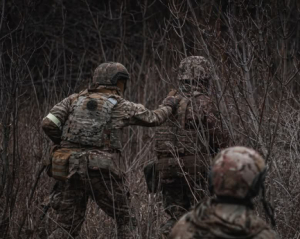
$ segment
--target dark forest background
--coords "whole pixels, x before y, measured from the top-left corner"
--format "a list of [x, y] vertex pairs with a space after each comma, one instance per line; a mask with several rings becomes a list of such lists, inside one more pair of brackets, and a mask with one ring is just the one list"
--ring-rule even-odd
[[[0, 238], [45, 238], [48, 231], [46, 222], [55, 223], [55, 216], [51, 210], [43, 220], [39, 219], [42, 208], [41, 204], [50, 193], [54, 180], [47, 176], [42, 162], [48, 158], [51, 144], [41, 130], [40, 122], [52, 107], [65, 97], [86, 87], [91, 81], [93, 71], [101, 62], [116, 61], [123, 63], [130, 72], [131, 78], [124, 98], [143, 104], [152, 110], [158, 106], [171, 88], [176, 87], [176, 70], [182, 58], [192, 55], [201, 55], [207, 57], [213, 66], [213, 77], [210, 92], [221, 113], [224, 124], [230, 133], [233, 144], [248, 146], [257, 149], [268, 162], [267, 198], [274, 208], [277, 225], [276, 230], [282, 238], [300, 238], [300, 149], [299, 140], [300, 118], [299, 110], [300, 102], [300, 2], [296, 0], [173, 0], [169, 1], [157, 0], [100, 0], [1, 0], [0, 5], [0, 215]], [[166, 219], [162, 209], [160, 196], [148, 195], [142, 172], [143, 167], [154, 158], [153, 147], [154, 129], [130, 127], [125, 130], [123, 155], [126, 162], [128, 179], [138, 222], [139, 238], [157, 238], [157, 229]], [[110, 220], [91, 202], [88, 208], [84, 225], [81, 231], [81, 238], [103, 238], [112, 233], [114, 227]], [[258, 202], [257, 213], [265, 218], [262, 208]]]

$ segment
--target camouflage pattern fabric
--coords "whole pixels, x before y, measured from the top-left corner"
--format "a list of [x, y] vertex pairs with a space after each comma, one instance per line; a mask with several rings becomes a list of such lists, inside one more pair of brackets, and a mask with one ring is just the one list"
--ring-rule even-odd
[[100, 148], [112, 149], [116, 149], [120, 150], [122, 146], [120, 136], [121, 133], [119, 129], [112, 128], [110, 123], [111, 117], [111, 112], [117, 101], [114, 97], [104, 94], [100, 95], [96, 93], [91, 93], [87, 92], [80, 95], [75, 101], [72, 106], [72, 111], [63, 127], [62, 140], [83, 145], [94, 146]]
[[244, 205], [223, 203], [212, 200], [209, 200], [204, 203], [197, 205], [195, 209], [183, 216], [176, 224], [172, 230], [168, 238], [171, 239], [198, 239], [202, 238], [219, 239], [273, 239], [277, 238], [275, 232], [261, 219], [260, 219], [252, 209]]
[[[115, 99], [117, 102], [111, 110], [111, 116], [106, 129], [112, 129], [106, 131], [106, 136], [110, 138], [103, 139], [107, 141], [100, 150], [105, 150], [106, 154], [110, 154], [111, 159], [119, 158], [114, 156], [119, 151], [112, 152], [111, 149], [120, 149], [122, 146], [120, 141], [121, 137], [121, 129], [130, 125], [137, 125], [151, 127], [159, 125], [163, 123], [168, 118], [172, 111], [172, 107], [168, 106], [162, 106], [158, 109], [152, 111], [147, 109], [142, 105], [128, 101], [117, 95], [115, 91], [113, 90], [108, 93], [109, 87], [106, 89], [86, 90], [78, 94], [74, 94], [68, 97], [53, 107], [49, 112], [59, 119], [62, 125], [69, 125], [68, 120], [73, 119], [74, 105], [79, 97], [88, 98], [92, 96], [98, 95], [98, 97], [104, 96], [107, 98]], [[56, 144], [66, 143], [77, 143], [74, 147], [93, 147], [93, 145], [86, 145], [88, 142], [78, 144], [78, 141], [75, 142], [69, 141], [68, 137], [76, 137], [76, 135], [68, 136], [65, 137], [65, 141], [61, 142], [63, 131], [56, 126], [52, 121], [45, 117], [42, 122], [42, 127], [47, 136]], [[111, 165], [115, 165], [117, 167], [121, 167], [117, 169], [122, 171], [122, 162], [118, 161], [119, 162], [112, 162]], [[76, 132], [83, 131], [85, 126], [78, 123], [78, 127], [76, 124]], [[91, 132], [91, 136], [95, 133]]]
[[[51, 109], [49, 113], [51, 113], [56, 116], [58, 120], [62, 123], [66, 122], [68, 116], [71, 109], [71, 106], [74, 101], [78, 98], [79, 94], [72, 94], [57, 104]], [[54, 144], [59, 145], [61, 141], [62, 131], [54, 122], [49, 119], [50, 118], [44, 117], [41, 124], [44, 132], [54, 143]]]
[[169, 95], [181, 96], [181, 100], [176, 113], [167, 120], [164, 124], [157, 128], [155, 140], [155, 148], [157, 155], [157, 161], [151, 173], [150, 167], [146, 166], [145, 171], [147, 183], [149, 189], [158, 189], [157, 183], [160, 182], [160, 189], [162, 192], [165, 211], [169, 214], [171, 218], [162, 228], [162, 234], [167, 235], [169, 231], [170, 225], [186, 212], [195, 202], [200, 201], [204, 198], [205, 190], [207, 187], [207, 172], [212, 158], [220, 149], [228, 146], [229, 142], [229, 136], [227, 131], [223, 126], [217, 108], [207, 94], [212, 72], [210, 64], [208, 60], [201, 56], [190, 56], [182, 60], [179, 66], [177, 78], [179, 82], [179, 91], [171, 91]]
[[190, 93], [196, 90], [201, 91], [199, 92], [207, 93], [209, 86], [212, 74], [212, 70], [209, 61], [205, 58], [201, 56], [189, 56], [191, 57], [184, 58], [180, 63], [178, 71], [177, 79], [179, 82], [179, 88], [182, 92], [186, 93]]
[[[223, 128], [216, 108], [209, 97], [196, 91], [192, 93], [189, 97], [178, 92], [174, 95], [180, 95], [184, 98], [180, 102], [176, 114], [171, 117], [163, 124], [156, 129], [155, 142], [155, 148], [157, 156], [157, 160], [153, 169], [156, 171], [147, 170], [146, 180], [149, 188], [158, 188], [157, 183], [160, 182], [160, 190], [162, 190], [164, 207], [167, 214], [172, 218], [177, 220], [194, 205], [197, 201], [201, 201], [204, 197], [204, 193], [207, 188], [207, 173], [212, 157], [222, 148], [227, 147], [229, 140], [228, 132]], [[163, 227], [163, 230], [168, 233]]]
[[[63, 126], [70, 116], [70, 114], [74, 108], [74, 102], [81, 96], [88, 97], [95, 93], [106, 96], [108, 98], [114, 98], [117, 102], [111, 112], [110, 127], [114, 129], [121, 129], [124, 127], [131, 125], [137, 125], [151, 127], [159, 125], [163, 123], [168, 117], [172, 113], [172, 108], [169, 106], [163, 106], [156, 110], [150, 110], [146, 109], [143, 105], [134, 103], [126, 100], [121, 97], [117, 95], [112, 91], [111, 93], [102, 93], [102, 89], [94, 90], [86, 90], [78, 94], [74, 94], [68, 97], [53, 107], [50, 111], [50, 113], [57, 117]], [[45, 117], [42, 122], [42, 127], [44, 131], [51, 140], [56, 143], [60, 143], [62, 134], [62, 132], [52, 121]]]
[[179, 81], [180, 80], [209, 80], [211, 77], [211, 67], [209, 62], [205, 57], [199, 56], [191, 56], [183, 59], [180, 63], [177, 76]]
[[[127, 190], [123, 182], [124, 174], [124, 164], [120, 156], [121, 142], [121, 128], [131, 125], [137, 125], [150, 127], [160, 125], [170, 116], [178, 101], [168, 101], [168, 106], [162, 106], [156, 110], [148, 110], [142, 105], [128, 101], [117, 95], [117, 92], [114, 87], [99, 87], [101, 88], [90, 90], [86, 90], [78, 94], [74, 94], [68, 97], [53, 107], [50, 111], [52, 120], [54, 116], [62, 126], [62, 130], [57, 124], [47, 117], [43, 119], [42, 124], [43, 130], [54, 143], [59, 144], [61, 149], [57, 149], [53, 154], [52, 163], [52, 174], [68, 180], [62, 183], [54, 198], [58, 198], [59, 206], [52, 205], [59, 215], [58, 224], [58, 228], [51, 234], [49, 238], [68, 238], [68, 235], [77, 236], [83, 221], [87, 198], [92, 198], [99, 206], [107, 214], [115, 219], [118, 226], [118, 238], [132, 238], [128, 230], [129, 216], [129, 210], [127, 204], [129, 200]], [[103, 126], [104, 134], [105, 138], [101, 140], [106, 143], [99, 145], [93, 144], [93, 139], [89, 145], [88, 136], [96, 137], [94, 131], [86, 128], [84, 124], [80, 124], [80, 119], [88, 116], [89, 114], [93, 115], [95, 121], [99, 121], [97, 124]], [[105, 107], [104, 100], [111, 99], [113, 106]], [[81, 131], [86, 136], [83, 141], [77, 141], [81, 137], [77, 137]], [[75, 128], [64, 131], [65, 126]], [[72, 125], [72, 119], [76, 119], [76, 124]], [[96, 105], [95, 102], [88, 105], [91, 100], [96, 100]], [[105, 119], [106, 123], [101, 125], [101, 121]], [[105, 118], [105, 114], [110, 114], [109, 118]], [[94, 115], [96, 110], [98, 114]], [[80, 177], [74, 181], [74, 178]]]
[[264, 159], [255, 150], [248, 148], [239, 146], [235, 146], [226, 149], [220, 152], [215, 158], [213, 162], [213, 167], [211, 176], [212, 180], [213, 188], [214, 193], [219, 196], [236, 198], [243, 199], [256, 196], [258, 194], [260, 187], [264, 180], [264, 176], [266, 171], [266, 167]]
[[[227, 146], [229, 138], [227, 132], [221, 122], [217, 108], [209, 97], [198, 92], [193, 92], [193, 94], [188, 97], [177, 92], [175, 96], [178, 97], [182, 97], [175, 115], [171, 116], [165, 123], [156, 129], [155, 144], [155, 150], [159, 158], [167, 158], [164, 156], [173, 155], [199, 155], [199, 157], [207, 161], [207, 156], [215, 155], [220, 149]], [[210, 165], [208, 163], [202, 162], [206, 165]]]
[[51, 202], [51, 206], [56, 212], [58, 217], [56, 223], [57, 227], [48, 238], [50, 239], [73, 238], [77, 238], [85, 218], [85, 213], [87, 204], [89, 198], [96, 202], [99, 207], [108, 215], [116, 220], [118, 231], [118, 238], [132, 238], [129, 228], [131, 220], [128, 203], [130, 201], [128, 189], [124, 185], [123, 178], [116, 175], [107, 170], [101, 170], [96, 171], [88, 170], [89, 176], [84, 178], [80, 177], [78, 174], [63, 182], [59, 182], [59, 186], [55, 191]]
[[116, 85], [119, 78], [127, 79], [129, 78], [129, 74], [127, 70], [122, 64], [115, 62], [107, 62], [109, 63], [104, 63], [99, 65], [95, 70], [94, 72], [93, 81], [94, 85]]

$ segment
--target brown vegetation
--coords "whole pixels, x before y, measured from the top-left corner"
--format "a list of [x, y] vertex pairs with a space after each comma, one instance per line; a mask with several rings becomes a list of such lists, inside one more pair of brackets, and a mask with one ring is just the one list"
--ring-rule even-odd
[[[46, 220], [55, 223], [55, 217], [50, 210], [48, 215], [42, 222], [39, 218], [42, 209], [41, 203], [49, 193], [54, 180], [47, 177], [42, 163], [48, 156], [50, 142], [41, 131], [40, 122], [54, 104], [73, 92], [85, 87], [90, 81], [92, 72], [98, 64], [107, 61], [117, 61], [122, 63], [130, 70], [131, 78], [126, 95], [126, 99], [144, 104], [149, 108], [156, 108], [170, 89], [176, 86], [176, 69], [180, 60], [186, 56], [195, 55], [205, 55], [213, 65], [214, 80], [211, 84], [211, 93], [220, 110], [224, 123], [228, 129], [234, 144], [249, 146], [261, 152], [268, 162], [267, 197], [275, 209], [277, 224], [276, 230], [283, 238], [298, 238], [300, 234], [300, 188], [299, 136], [300, 122], [299, 108], [300, 78], [300, 3], [296, 0], [255, 1], [241, 0], [168, 1], [150, 0], [129, 1], [59, 0], [40, 1], [36, 0], [1, 0], [0, 34], [0, 237], [7, 238], [36, 238]], [[153, 129], [131, 127], [125, 130], [123, 157], [127, 165], [128, 177], [138, 224], [140, 238], [156, 238], [157, 230], [164, 217], [159, 196], [148, 195], [142, 172], [143, 166], [153, 158]], [[104, 238], [113, 228], [111, 221], [94, 204], [90, 204], [81, 233], [82, 238]], [[258, 206], [258, 213], [263, 216], [263, 212]]]

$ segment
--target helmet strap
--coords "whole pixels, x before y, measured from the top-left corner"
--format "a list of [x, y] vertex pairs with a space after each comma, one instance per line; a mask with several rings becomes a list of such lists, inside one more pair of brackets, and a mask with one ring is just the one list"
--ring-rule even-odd
[[266, 174], [266, 168], [258, 174], [256, 176], [253, 180], [253, 181], [249, 189], [249, 191], [247, 195], [246, 194], [246, 198], [251, 198], [255, 197], [259, 194], [261, 186], [262, 184], [263, 186]]

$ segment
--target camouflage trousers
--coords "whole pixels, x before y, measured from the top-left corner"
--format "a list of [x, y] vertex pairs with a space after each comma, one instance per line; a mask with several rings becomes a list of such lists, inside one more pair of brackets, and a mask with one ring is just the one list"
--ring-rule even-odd
[[150, 163], [144, 168], [144, 172], [147, 184], [149, 191], [155, 193], [159, 191], [162, 191], [163, 204], [165, 212], [171, 217], [161, 228], [161, 234], [168, 235], [176, 221], [194, 206], [198, 202], [204, 198], [204, 190], [206, 187], [206, 178], [205, 171], [195, 177], [191, 174], [187, 173], [183, 174], [182, 172], [182, 168], [173, 165], [167, 170], [161, 170], [161, 167], [159, 167], [158, 163]]
[[57, 213], [56, 229], [51, 234], [48, 238], [50, 239], [67, 238], [77, 238], [85, 218], [85, 214], [87, 203], [89, 198], [96, 202], [97, 205], [109, 216], [116, 220], [118, 238], [132, 238], [130, 235], [130, 221], [131, 221], [129, 209], [129, 193], [123, 182], [123, 178], [111, 173], [106, 170], [100, 170], [100, 172], [91, 172], [87, 178], [83, 178], [76, 174], [70, 179], [64, 182], [60, 182], [57, 188], [54, 192], [50, 205]]

